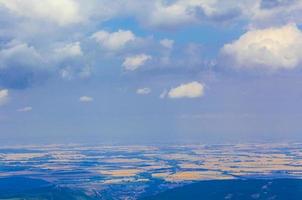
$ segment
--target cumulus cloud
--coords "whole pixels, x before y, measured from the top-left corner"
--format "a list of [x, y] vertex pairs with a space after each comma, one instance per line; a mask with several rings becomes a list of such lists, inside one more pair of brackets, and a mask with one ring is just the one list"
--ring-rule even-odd
[[135, 36], [131, 31], [127, 30], [119, 30], [116, 32], [109, 32], [105, 31], [101, 30], [103, 31], [99, 31], [93, 34], [92, 37], [98, 44], [110, 50], [117, 50], [122, 48], [127, 44], [132, 41], [134, 41], [136, 37]]
[[[198, 45], [193, 43], [174, 46], [174, 41], [171, 39], [164, 38], [158, 42], [154, 39], [152, 31], [160, 29], [183, 28], [183, 25], [195, 26], [204, 23], [206, 24], [232, 22], [233, 19], [244, 19], [240, 25], [241, 27], [234, 26], [234, 31], [250, 25], [249, 27], [257, 27], [258, 31], [260, 26], [251, 26], [250, 23], [256, 24], [256, 21], [264, 21], [269, 25], [272, 20], [301, 22], [302, 4], [299, 0], [271, 1], [271, 0], [263, 0], [261, 1], [241, 0], [155, 0], [155, 1], [119, 0], [120, 1], [98, 0], [89, 2], [83, 0], [0, 0], [0, 13], [1, 13], [0, 27], [0, 37], [2, 40], [0, 45], [0, 85], [6, 88], [23, 88], [37, 82], [36, 80], [45, 80], [49, 73], [55, 73], [62, 78], [75, 80], [76, 78], [84, 78], [90, 77], [91, 73], [100, 73], [99, 65], [113, 65], [121, 58], [125, 58], [122, 65], [126, 70], [136, 70], [145, 64], [151, 57], [146, 54], [152, 55], [152, 63], [156, 63], [152, 69], [164, 69], [161, 72], [170, 70], [177, 73], [178, 71], [187, 70], [191, 72], [201, 66], [204, 66], [205, 61], [201, 55], [208, 50], [204, 49], [207, 46], [197, 47]], [[123, 27], [124, 29], [114, 29], [114, 31], [99, 29], [104, 21], [106, 26], [112, 28], [112, 24], [118, 25], [120, 19], [133, 19], [138, 21], [133, 30], [139, 30], [148, 27], [145, 32], [143, 40], [140, 35], [135, 35], [129, 28]], [[8, 45], [5, 44], [7, 41], [16, 39], [22, 42], [13, 42]], [[229, 52], [225, 54], [229, 58], [236, 56], [230, 56]], [[88, 65], [95, 70], [83, 67]], [[145, 36], [145, 33], [151, 33], [150, 36]], [[227, 28], [226, 31], [233, 31]], [[126, 58], [127, 55], [133, 55]], [[289, 52], [293, 52], [292, 48]], [[143, 7], [148, 9], [141, 9]], [[141, 52], [146, 54], [139, 54]]]
[[292, 69], [296, 67], [301, 63], [302, 59], [302, 34], [298, 27], [294, 24], [290, 24], [285, 26], [254, 30], [251, 30], [242, 35], [239, 39], [231, 43], [224, 46], [222, 50], [222, 53], [229, 62], [230, 60], [230, 64], [238, 68], [261, 68], [270, 70], [287, 69]]
[[81, 96], [79, 99], [80, 102], [89, 103], [87, 102], [92, 102], [94, 100], [93, 97], [87, 96]]
[[27, 107], [21, 108], [16, 111], [20, 112], [28, 112], [32, 111], [32, 107], [28, 106]]
[[[101, 21], [108, 20], [122, 16], [129, 16], [135, 18], [144, 26], [160, 28], [180, 27], [182, 25], [186, 25], [194, 23], [209, 22], [223, 22], [238, 18], [252, 5], [256, 4], [260, 1], [241, 0], [240, 2], [235, 0], [176, 0], [172, 1], [160, 0], [151, 1], [131, 0], [121, 0], [117, 1], [101, 0], [96, 1], [68, 0], [28, 0], [24, 1], [20, 0], [0, 0], [0, 4], [16, 15], [34, 20], [47, 20], [62, 26], [74, 24], [91, 19]], [[148, 9], [141, 10], [142, 6], [143, 7]]]
[[148, 26], [160, 28], [172, 28], [179, 27], [184, 25], [213, 22], [216, 23], [222, 23], [230, 21], [239, 18], [241, 18], [251, 5], [255, 5], [257, 1], [248, 1], [244, 0], [240, 1], [228, 0], [223, 0], [219, 1], [213, 0], [184, 0], [168, 1], [160, 0], [158, 1], [152, 1], [151, 5], [149, 5], [149, 9], [136, 15], [142, 23], [147, 24]]
[[[257, 0], [253, 1], [249, 0], [200, 0], [177, 0], [171, 1], [159, 0], [157, 1], [143, 1], [132, 2], [131, 6], [123, 6], [128, 10], [133, 11], [129, 14], [137, 18], [144, 26], [148, 26], [154, 28], [166, 29], [183, 27], [184, 25], [188, 25], [205, 23], [207, 24], [211, 23], [217, 24], [236, 23], [246, 21], [249, 25], [257, 27], [266, 27], [273, 24], [278, 25], [283, 25], [289, 22], [300, 23], [302, 22], [302, 2], [298, 0]], [[148, 7], [149, 9], [143, 12], [139, 11], [141, 7]]]
[[13, 65], [33, 66], [37, 60], [41, 60], [41, 56], [40, 55], [34, 47], [22, 42], [17, 41], [13, 41], [9, 43], [4, 48], [0, 50], [0, 69], [2, 69], [10, 67]]
[[168, 97], [171, 98], [194, 98], [201, 97], [204, 93], [204, 86], [203, 84], [196, 81], [188, 83], [185, 84], [182, 84], [177, 87], [171, 89], [168, 93]]
[[3, 49], [0, 50], [0, 84], [6, 87], [17, 88], [22, 88], [26, 87], [34, 82], [44, 78], [47, 73], [47, 69], [46, 69], [44, 60], [38, 51], [34, 47], [22, 42], [16, 41], [12, 41], [5, 45]]
[[250, 24], [251, 27], [261, 27], [263, 28], [273, 26], [271, 25], [277, 26], [281, 26], [290, 23], [295, 23], [300, 24], [302, 21], [302, 1], [296, 0], [262, 0], [260, 1], [255, 1], [255, 2], [257, 6], [253, 8], [255, 9], [249, 9], [252, 11], [252, 15], [249, 16]]
[[56, 54], [57, 54], [62, 57], [71, 57], [82, 56], [83, 54], [80, 44], [80, 42], [75, 42], [73, 43], [67, 44], [62, 47], [59, 47], [54, 50]]
[[164, 47], [170, 49], [172, 49], [174, 44], [174, 40], [168, 39], [162, 39], [161, 41], [160, 39], [160, 44]]
[[137, 55], [126, 57], [122, 65], [126, 70], [128, 70], [132, 71], [136, 70], [140, 67], [144, 65], [148, 60], [152, 59], [153, 58], [149, 55], [143, 54], [139, 54]]
[[149, 88], [141, 88], [137, 89], [136, 93], [140, 95], [146, 95], [151, 93], [151, 89]]
[[29, 18], [35, 20], [45, 20], [53, 22], [61, 26], [77, 23], [83, 21], [80, 13], [79, 6], [77, 2], [73, 0], [29, 0], [23, 1], [25, 0], [0, 0], [0, 4], [8, 9], [12, 12], [19, 16]]
[[1, 106], [7, 103], [9, 98], [9, 91], [7, 89], [4, 89], [0, 90], [0, 106]]
[[161, 27], [166, 26], [170, 27], [171, 26], [173, 27], [182, 24], [195, 21], [194, 13], [189, 11], [188, 7], [192, 6], [191, 5], [190, 3], [186, 3], [185, 1], [176, 1], [175, 3], [167, 4], [166, 4], [162, 1], [157, 1], [154, 8], [151, 12], [149, 18], [146, 18], [150, 21], [148, 21], [151, 26], [156, 26]]
[[59, 73], [60, 77], [65, 80], [72, 80], [73, 78], [73, 73], [71, 69], [69, 68], [71, 67], [67, 67], [62, 69], [59, 71]]

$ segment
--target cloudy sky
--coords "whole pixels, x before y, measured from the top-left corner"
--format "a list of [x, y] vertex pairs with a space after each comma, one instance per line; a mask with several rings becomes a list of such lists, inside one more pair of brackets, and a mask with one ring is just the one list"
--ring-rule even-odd
[[153, 0], [147, 1], [131, 0], [0, 0], [0, 143], [31, 143], [80, 142], [117, 143], [212, 142], [218, 143], [229, 142], [277, 141], [301, 140], [302, 121], [302, 0]]

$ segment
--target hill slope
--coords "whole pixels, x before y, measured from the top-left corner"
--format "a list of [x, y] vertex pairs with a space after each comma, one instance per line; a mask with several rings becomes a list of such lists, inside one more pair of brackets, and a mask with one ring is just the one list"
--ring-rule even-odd
[[142, 200], [220, 200], [224, 199], [245, 200], [252, 200], [256, 199], [261, 200], [297, 200], [302, 199], [302, 180], [296, 179], [281, 179], [269, 180], [258, 179], [254, 180], [230, 180], [208, 181], [204, 181], [192, 184], [179, 188], [172, 189], [154, 196], [145, 198]]

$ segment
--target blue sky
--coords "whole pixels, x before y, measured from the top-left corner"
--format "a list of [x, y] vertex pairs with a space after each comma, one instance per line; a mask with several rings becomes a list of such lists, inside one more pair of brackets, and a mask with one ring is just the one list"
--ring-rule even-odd
[[302, 39], [301, 20], [302, 2], [297, 0], [218, 0], [154, 0], [150, 1], [128, 0], [87, 0], [0, 0], [0, 142], [8, 144], [31, 143], [63, 143], [67, 142], [104, 143], [144, 143], [189, 142], [211, 143], [269, 141], [301, 141], [301, 127], [302, 73], [300, 68], [302, 61]]

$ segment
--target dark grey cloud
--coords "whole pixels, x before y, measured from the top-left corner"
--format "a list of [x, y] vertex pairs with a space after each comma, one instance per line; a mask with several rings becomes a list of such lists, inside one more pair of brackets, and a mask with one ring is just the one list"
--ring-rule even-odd
[[298, 2], [297, 0], [262, 0], [261, 3], [261, 8], [264, 9], [272, 9], [277, 7], [288, 6], [294, 4]]
[[46, 63], [41, 56], [34, 47], [22, 42], [16, 41], [12, 41], [4, 46], [0, 51], [0, 84], [5, 87], [11, 88], [15, 88], [20, 89], [25, 88], [33, 84], [37, 81], [45, 79], [46, 73]]

